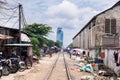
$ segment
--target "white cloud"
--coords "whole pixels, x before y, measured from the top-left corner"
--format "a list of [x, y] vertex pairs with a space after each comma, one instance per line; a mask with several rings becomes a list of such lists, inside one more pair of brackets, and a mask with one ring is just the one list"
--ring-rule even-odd
[[79, 27], [80, 24], [78, 23], [81, 23], [81, 19], [80, 21], [81, 17], [83, 22], [86, 17], [86, 13], [87, 15], [88, 13], [87, 18], [91, 18], [91, 14], [92, 16], [95, 15], [97, 12], [98, 14], [98, 12], [90, 8], [78, 8], [77, 5], [73, 4], [73, 3], [66, 0], [64, 0], [61, 4], [57, 5], [54, 5], [48, 8], [47, 12], [46, 10], [47, 21], [50, 25], [50, 23], [56, 26], [57, 25], [58, 26], [62, 25], [66, 25], [67, 23], [67, 27], [69, 23], [70, 24], [68, 28], [70, 27], [71, 29], [71, 27], [75, 28], [73, 27], [77, 28], [77, 23]]
[[77, 7], [77, 6], [72, 3], [68, 1], [64, 0], [61, 4], [57, 5], [56, 5], [49, 7], [47, 12], [49, 12], [47, 14], [51, 16], [56, 16], [62, 18], [74, 18], [78, 16], [79, 15], [79, 11]]
[[[64, 40], [65, 45], [70, 43], [71, 42], [74, 35], [77, 34], [78, 30], [79, 32], [81, 28], [86, 24], [88, 20], [94, 16], [94, 15], [98, 13], [99, 12], [89, 7], [82, 8], [78, 8], [77, 5], [76, 5], [69, 1], [65, 0], [63, 2], [58, 5], [54, 5], [48, 8], [48, 9], [45, 13], [47, 17], [46, 22], [47, 23], [51, 25], [52, 27], [53, 25], [53, 29], [56, 33], [56, 27], [62, 27], [64, 31], [64, 38], [65, 42]], [[57, 37], [55, 36], [54, 36], [55, 38]], [[68, 36], [69, 35], [71, 36]]]

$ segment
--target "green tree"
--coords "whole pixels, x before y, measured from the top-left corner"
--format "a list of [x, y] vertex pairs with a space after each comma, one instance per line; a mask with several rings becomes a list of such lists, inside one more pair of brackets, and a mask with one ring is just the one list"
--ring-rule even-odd
[[24, 30], [26, 32], [30, 35], [30, 36], [39, 38], [45, 36], [47, 36], [51, 31], [52, 33], [52, 28], [49, 26], [45, 24], [40, 24], [34, 23], [30, 25], [27, 25]]
[[26, 25], [26, 28], [25, 26], [24, 30], [30, 37], [31, 41], [33, 44], [34, 45], [33, 50], [37, 55], [39, 53], [38, 49], [39, 51], [39, 48], [42, 48], [44, 44], [47, 44], [48, 40], [46, 37], [51, 31], [52, 33], [52, 28], [49, 26], [45, 24], [44, 24], [32, 23], [34, 24]]
[[34, 47], [33, 48], [33, 53], [36, 53], [36, 55], [40, 56], [39, 53], [39, 46], [38, 45], [40, 44], [38, 39], [33, 37], [31, 38], [30, 39]]
[[47, 44], [50, 48], [51, 47], [55, 46], [55, 42], [52, 40], [47, 40]]
[[55, 43], [55, 47], [56, 46], [60, 48], [62, 48], [61, 42], [57, 40]]

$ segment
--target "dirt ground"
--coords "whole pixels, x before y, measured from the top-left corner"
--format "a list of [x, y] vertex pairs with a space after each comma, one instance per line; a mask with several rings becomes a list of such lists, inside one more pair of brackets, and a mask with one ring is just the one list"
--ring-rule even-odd
[[57, 55], [54, 54], [53, 57], [50, 58], [47, 54], [47, 56], [42, 58], [39, 62], [40, 63], [34, 63], [33, 67], [30, 69], [25, 70], [24, 72], [20, 72], [18, 71], [17, 73], [8, 75], [9, 76], [2, 76], [0, 80], [44, 80], [44, 78], [46, 75], [50, 67], [56, 58]]
[[[8, 75], [9, 76], [2, 76], [0, 80], [44, 80], [47, 74], [50, 69], [52, 64], [53, 64], [55, 59], [56, 59], [58, 55], [57, 54], [53, 54], [53, 55], [50, 59], [49, 55], [48, 55], [44, 57], [42, 57], [42, 59], [38, 62], [40, 63], [34, 63], [33, 67], [30, 69], [24, 70], [26, 71], [20, 72], [18, 71], [17, 73]], [[70, 70], [69, 68], [71, 74], [74, 79], [75, 80], [80, 80], [81, 76], [84, 75], [91, 75], [88, 73], [84, 73], [79, 71], [78, 67], [74, 66], [75, 61], [70, 59], [69, 56], [70, 55], [67, 55], [65, 56], [68, 63]], [[63, 69], [61, 69], [63, 67], [60, 66], [56, 66], [59, 68], [63, 71], [64, 73], [65, 71], [64, 66]], [[61, 58], [59, 62], [63, 62]], [[58, 79], [54, 77], [54, 79], [52, 80], [54, 80]], [[60, 73], [56, 72], [57, 75]], [[61, 63], [59, 64], [57, 65], [59, 65], [63, 64]]]
[[[58, 56], [58, 54], [53, 54], [53, 55], [50, 59], [49, 55], [48, 55], [44, 57], [43, 56], [41, 60], [39, 60], [39, 63], [34, 63], [33, 67], [30, 69], [24, 70], [26, 71], [20, 72], [18, 71], [17, 73], [8, 75], [9, 76], [2, 76], [0, 80], [44, 80], [50, 69], [52, 65], [55, 61]], [[74, 64], [78, 63], [74, 60], [69, 58], [69, 55], [65, 53], [66, 61], [67, 61], [70, 72], [71, 75], [73, 80], [81, 80], [81, 77], [86, 76], [93, 76], [89, 73], [85, 72], [81, 72], [78, 66], [74, 65]], [[58, 64], [60, 66], [56, 66], [60, 69], [58, 72], [54, 72], [56, 73], [54, 74], [58, 75], [62, 73], [60, 72], [59, 72], [61, 69], [61, 71], [65, 72], [64, 66], [63, 68], [62, 66], [60, 65], [64, 63], [61, 62], [63, 62], [61, 58], [60, 57], [60, 61], [58, 61], [62, 63]], [[57, 79], [58, 76], [56, 76], [56, 79], [54, 75], [54, 79], [51, 80], [64, 80], [62, 79]]]

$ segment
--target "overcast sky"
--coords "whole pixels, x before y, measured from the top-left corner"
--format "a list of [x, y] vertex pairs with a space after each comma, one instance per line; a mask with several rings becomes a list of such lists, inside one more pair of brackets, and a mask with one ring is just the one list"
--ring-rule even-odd
[[[101, 12], [109, 8], [115, 4], [118, 0], [13, 0], [14, 1], [15, 3], [18, 2], [22, 3], [24, 9], [24, 13], [28, 24], [29, 23], [30, 24], [35, 22], [40, 23], [42, 23], [47, 24], [51, 26], [54, 32], [55, 33], [51, 33], [48, 37], [53, 40], [56, 41], [56, 33], [57, 27], [62, 27], [64, 32], [64, 45], [65, 47], [72, 42], [72, 38], [77, 34], [92, 17]], [[12, 0], [9, 0], [7, 0], [11, 2]]]

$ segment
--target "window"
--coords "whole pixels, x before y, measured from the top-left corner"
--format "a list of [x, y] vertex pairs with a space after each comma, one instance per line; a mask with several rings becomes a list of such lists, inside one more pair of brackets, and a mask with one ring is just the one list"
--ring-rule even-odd
[[115, 34], [116, 32], [116, 19], [105, 19], [105, 33], [111, 33]]
[[116, 32], [116, 19], [111, 19], [111, 33], [115, 34]]
[[105, 33], [110, 33], [110, 19], [105, 19]]

